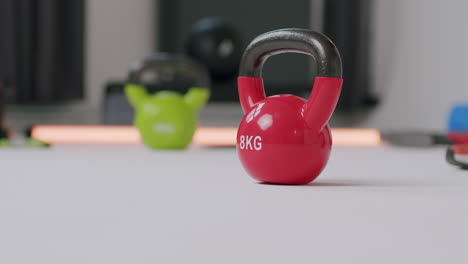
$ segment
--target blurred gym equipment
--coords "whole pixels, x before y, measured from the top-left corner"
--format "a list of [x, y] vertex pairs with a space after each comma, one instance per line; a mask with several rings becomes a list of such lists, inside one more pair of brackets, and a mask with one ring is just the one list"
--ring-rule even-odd
[[[374, 94], [371, 86], [372, 74], [369, 64], [371, 60], [373, 0], [296, 0], [293, 5], [290, 1], [248, 0], [228, 1], [206, 0], [193, 1], [187, 0], [160, 0], [157, 11], [158, 23], [157, 47], [160, 51], [188, 53], [205, 58], [208, 64], [215, 65], [219, 54], [232, 49], [233, 53], [229, 60], [223, 59], [227, 67], [230, 62], [235, 60], [238, 48], [244, 50], [248, 43], [258, 35], [279, 28], [303, 28], [321, 32], [333, 39], [343, 57], [343, 77], [346, 81], [337, 106], [337, 112], [351, 112], [366, 109], [378, 103], [378, 98]], [[270, 60], [264, 70], [265, 84], [270, 94], [292, 94], [308, 98], [316, 71], [313, 60], [298, 54], [282, 54]], [[236, 79], [227, 74], [222, 78], [213, 79], [211, 102], [238, 102]], [[187, 50], [187, 44], [193, 40], [193, 32], [205, 32], [199, 36], [207, 41], [206, 47], [215, 47], [210, 55], [197, 49]], [[223, 42], [221, 35], [227, 36], [227, 41]]]
[[187, 53], [191, 56], [207, 66], [211, 74], [211, 77], [215, 80], [230, 79], [237, 74], [239, 64], [242, 53], [242, 47], [239, 35], [231, 25], [221, 18], [213, 17], [210, 17], [199, 20], [193, 27], [187, 42]]

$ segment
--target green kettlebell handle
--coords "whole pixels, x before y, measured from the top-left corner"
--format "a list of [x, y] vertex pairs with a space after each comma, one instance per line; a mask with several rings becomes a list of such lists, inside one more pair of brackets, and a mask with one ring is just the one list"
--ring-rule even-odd
[[191, 87], [184, 96], [184, 101], [196, 111], [197, 111], [207, 102], [210, 95], [210, 90], [209, 88], [211, 83], [209, 73], [205, 66], [187, 56], [176, 54], [172, 54], [161, 52], [147, 57], [131, 66], [127, 82], [125, 86], [125, 93], [132, 106], [137, 107], [148, 95], [147, 91], [141, 82], [142, 76], [145, 72], [152, 71], [160, 72], [166, 70], [174, 71], [194, 81], [194, 87]]
[[[192, 87], [188, 91], [183, 97], [184, 101], [187, 105], [191, 106], [194, 111], [198, 111], [205, 105], [208, 100], [210, 95], [210, 91], [206, 88]], [[127, 84], [124, 89], [125, 89], [125, 93], [130, 103], [134, 107], [138, 107], [149, 95], [146, 90], [144, 86], [137, 84]]]
[[192, 109], [198, 112], [206, 103], [210, 97], [210, 93], [209, 89], [196, 87], [191, 87], [188, 91], [184, 96], [184, 100], [187, 105], [191, 106]]
[[141, 84], [140, 80], [143, 74], [148, 71], [162, 71], [166, 69], [169, 70], [174, 71], [183, 75], [194, 81], [194, 87], [202, 87], [208, 89], [211, 84], [209, 73], [205, 66], [187, 56], [176, 54], [171, 54], [162, 52], [160, 53], [156, 53], [143, 59], [143, 60], [136, 63], [131, 66], [127, 82], [129, 84]]

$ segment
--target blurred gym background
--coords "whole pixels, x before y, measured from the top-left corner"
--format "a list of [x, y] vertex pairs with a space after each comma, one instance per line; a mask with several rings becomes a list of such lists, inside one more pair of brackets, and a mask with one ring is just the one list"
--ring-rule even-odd
[[[343, 57], [345, 83], [337, 111], [332, 120], [332, 126], [367, 127], [382, 129], [413, 129], [444, 130], [446, 115], [454, 103], [468, 100], [461, 73], [468, 55], [460, 50], [468, 44], [468, 39], [462, 27], [468, 20], [461, 12], [468, 7], [468, 3], [461, 0], [299, 0], [295, 1], [251, 0], [226, 1], [206, 0], [195, 1], [183, 0], [74, 0], [70, 1], [50, 0], [0, 0], [0, 7], [0, 114], [4, 125], [18, 130], [33, 124], [128, 124], [131, 120], [131, 110], [126, 103], [121, 89], [131, 64], [156, 52], [184, 53], [197, 59], [209, 67], [212, 78], [212, 96], [208, 105], [200, 114], [201, 124], [212, 126], [236, 126], [243, 115], [238, 101], [235, 81], [239, 60], [244, 48], [255, 36], [270, 30], [291, 27], [308, 28], [326, 33], [337, 45]], [[266, 63], [264, 75], [268, 95], [279, 93], [290, 93], [307, 97], [312, 85], [314, 74], [313, 61], [304, 55], [284, 54], [272, 58]], [[154, 91], [163, 87], [185, 90], [175, 82], [160, 85], [154, 84]]]

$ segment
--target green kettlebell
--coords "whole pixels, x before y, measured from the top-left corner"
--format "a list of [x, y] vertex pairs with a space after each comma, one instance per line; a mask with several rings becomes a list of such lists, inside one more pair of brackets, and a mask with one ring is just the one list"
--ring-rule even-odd
[[[157, 53], [132, 66], [129, 77], [124, 89], [127, 99], [134, 109], [134, 124], [138, 130], [143, 144], [152, 149], [184, 149], [189, 146], [198, 125], [198, 112], [207, 102], [210, 96], [209, 83], [210, 78], [208, 70], [202, 65], [190, 58], [179, 55], [172, 55], [165, 53]], [[145, 87], [140, 81], [143, 74], [148, 71], [155, 72], [169, 71], [180, 74], [194, 81], [196, 85], [188, 90], [186, 94], [182, 94], [176, 91], [164, 90], [150, 94]]]

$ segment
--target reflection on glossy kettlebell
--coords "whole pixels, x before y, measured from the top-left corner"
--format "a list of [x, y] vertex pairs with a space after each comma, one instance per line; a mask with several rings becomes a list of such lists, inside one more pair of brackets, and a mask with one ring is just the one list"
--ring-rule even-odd
[[[210, 92], [209, 88], [210, 82], [208, 70], [204, 66], [190, 58], [179, 55], [173, 55], [165, 53], [157, 53], [134, 65], [130, 71], [127, 84], [125, 86], [125, 93], [130, 103], [135, 108], [134, 124], [138, 129], [143, 143], [148, 147], [152, 149], [185, 149], [191, 142], [198, 123], [198, 112], [209, 99]], [[172, 72], [183, 75], [188, 78], [194, 81], [195, 85], [184, 95], [174, 91], [164, 90], [149, 94], [146, 89], [141, 83], [142, 75], [149, 72], [157, 73], [166, 72]]]
[[[342, 66], [340, 54], [333, 42], [325, 36], [319, 33], [302, 29], [280, 29], [263, 34], [255, 38], [249, 45], [244, 52], [240, 66], [238, 81], [238, 91], [242, 108], [245, 114], [238, 127], [236, 148], [241, 162], [248, 173], [255, 179], [262, 182], [282, 184], [306, 184], [317, 178], [327, 164], [331, 150], [332, 142], [328, 121], [334, 111], [341, 92], [342, 82]], [[317, 68], [317, 76], [314, 81], [312, 93], [307, 101], [297, 96], [291, 95], [277, 95], [266, 97], [261, 76], [264, 62], [272, 55], [288, 52], [307, 54], [314, 58]]]

